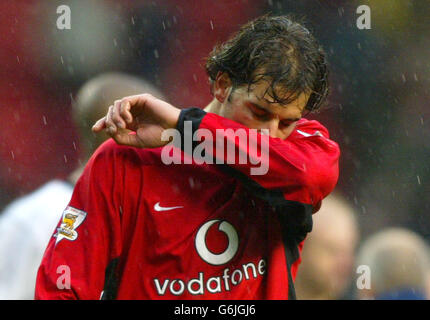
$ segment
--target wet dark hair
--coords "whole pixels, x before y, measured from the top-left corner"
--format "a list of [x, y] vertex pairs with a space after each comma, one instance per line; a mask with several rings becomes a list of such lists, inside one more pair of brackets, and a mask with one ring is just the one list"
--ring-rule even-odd
[[316, 111], [320, 109], [327, 97], [329, 90], [327, 62], [325, 52], [312, 35], [303, 25], [289, 16], [271, 16], [265, 15], [243, 25], [236, 34], [224, 43], [216, 46], [206, 59], [205, 67], [211, 83], [215, 82], [218, 72], [226, 72], [232, 81], [233, 89], [239, 86], [248, 85], [248, 93], [252, 85], [262, 80], [269, 83], [266, 93], [273, 99], [273, 103], [287, 104], [295, 100], [302, 93], [311, 93], [305, 109], [309, 111]]

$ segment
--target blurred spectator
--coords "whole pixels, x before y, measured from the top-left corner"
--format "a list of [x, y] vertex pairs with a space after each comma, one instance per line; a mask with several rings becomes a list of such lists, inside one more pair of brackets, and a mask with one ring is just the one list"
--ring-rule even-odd
[[363, 244], [359, 252], [357, 260], [357, 265], [365, 265], [369, 267], [370, 271], [370, 289], [364, 289], [358, 290], [358, 298], [363, 299], [396, 300], [421, 300], [426, 299], [426, 285], [430, 268], [429, 253], [429, 248], [422, 238], [417, 234], [409, 230], [401, 228], [390, 228], [379, 232], [367, 239]]
[[74, 185], [79, 177], [88, 159], [94, 151], [108, 136], [92, 134], [91, 128], [95, 121], [104, 116], [108, 107], [116, 100], [125, 96], [147, 92], [159, 97], [164, 98], [156, 88], [140, 79], [120, 73], [101, 74], [89, 81], [79, 91], [73, 107], [73, 117], [79, 132], [82, 144], [82, 155], [79, 167], [65, 180], [54, 179], [48, 182], [32, 193], [16, 200], [7, 206], [0, 218], [0, 299], [33, 299], [36, 274], [46, 246], [56, 227], [63, 211], [71, 197]]
[[358, 238], [358, 228], [354, 211], [350, 205], [338, 194], [334, 193], [328, 197], [323, 201], [321, 209], [313, 216], [314, 220], [313, 229], [309, 235], [302, 252], [302, 263], [296, 279], [296, 290], [297, 298], [301, 300], [319, 300], [338, 299], [342, 298], [351, 281], [354, 262], [354, 254]]

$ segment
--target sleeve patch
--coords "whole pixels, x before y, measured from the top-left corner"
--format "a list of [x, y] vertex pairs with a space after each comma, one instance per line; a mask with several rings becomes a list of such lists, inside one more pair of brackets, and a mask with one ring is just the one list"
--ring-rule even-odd
[[87, 214], [85, 211], [79, 210], [70, 206], [67, 206], [63, 213], [60, 227], [57, 229], [57, 233], [53, 236], [56, 237], [56, 244], [62, 240], [62, 239], [66, 239], [72, 241], [77, 240], [78, 234], [76, 230], [81, 223], [85, 220]]

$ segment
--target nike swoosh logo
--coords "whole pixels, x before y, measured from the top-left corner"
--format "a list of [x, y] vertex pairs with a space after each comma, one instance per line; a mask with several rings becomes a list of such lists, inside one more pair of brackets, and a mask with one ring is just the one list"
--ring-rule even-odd
[[154, 206], [154, 210], [157, 211], [165, 211], [181, 208], [183, 208], [183, 206], [167, 207], [162, 207], [160, 206], [160, 202], [157, 202]]

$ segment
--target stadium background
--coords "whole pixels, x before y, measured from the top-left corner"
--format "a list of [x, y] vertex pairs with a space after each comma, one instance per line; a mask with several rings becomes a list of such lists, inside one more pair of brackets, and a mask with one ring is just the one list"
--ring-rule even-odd
[[[384, 227], [399, 226], [410, 228], [430, 240], [429, 198], [430, 158], [430, 111], [429, 107], [430, 55], [430, 3], [426, 1], [383, 0], [377, 1], [280, 1], [276, 0], [160, 1], [28, 1], [0, 1], [0, 33], [1, 37], [0, 60], [0, 108], [1, 112], [0, 141], [0, 210], [16, 197], [31, 191], [52, 178], [65, 178], [77, 165], [79, 154], [79, 140], [71, 119], [71, 104], [78, 89], [86, 80], [104, 71], [121, 71], [144, 77], [159, 87], [173, 104], [180, 107], [205, 106], [210, 99], [207, 77], [202, 66], [204, 58], [215, 44], [224, 40], [241, 24], [264, 13], [305, 15], [307, 22], [328, 53], [331, 69], [332, 94], [326, 111], [313, 116], [329, 128], [332, 138], [340, 144], [342, 150], [340, 179], [337, 189], [357, 210], [362, 238]], [[368, 4], [372, 10], [371, 30], [358, 30], [356, 8], [362, 4]], [[71, 30], [57, 30], [57, 7], [62, 4], [69, 5], [72, 13]]]

